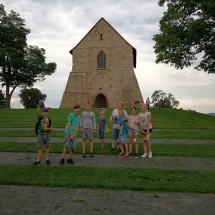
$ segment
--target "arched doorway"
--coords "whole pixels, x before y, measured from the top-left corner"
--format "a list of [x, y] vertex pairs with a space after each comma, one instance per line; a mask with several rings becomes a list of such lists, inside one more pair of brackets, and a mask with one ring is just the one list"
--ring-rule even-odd
[[106, 97], [102, 94], [100, 94], [96, 97], [95, 102], [95, 107], [98, 108], [106, 108], [107, 106], [107, 102]]

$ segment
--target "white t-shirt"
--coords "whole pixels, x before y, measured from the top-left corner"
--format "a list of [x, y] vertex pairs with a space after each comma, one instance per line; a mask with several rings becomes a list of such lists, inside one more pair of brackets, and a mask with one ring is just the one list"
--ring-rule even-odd
[[[142, 113], [142, 112], [138, 114], [140, 122], [142, 126], [143, 131], [144, 130], [147, 130], [148, 128], [148, 118], [147, 120], [148, 116], [148, 115], [152, 114], [150, 112]], [[152, 129], [152, 126], [150, 121], [150, 125], [149, 129]]]
[[134, 122], [139, 122], [139, 118], [140, 117], [131, 115], [128, 117], [130, 126], [134, 128], [132, 129], [138, 131], [138, 124]]
[[[113, 110], [111, 115], [113, 120], [113, 128], [116, 129], [120, 129], [120, 124], [118, 122], [119, 117], [118, 114], [118, 109], [117, 108]], [[124, 115], [127, 119], [128, 115], [127, 112], [124, 110], [123, 109], [124, 113]]]

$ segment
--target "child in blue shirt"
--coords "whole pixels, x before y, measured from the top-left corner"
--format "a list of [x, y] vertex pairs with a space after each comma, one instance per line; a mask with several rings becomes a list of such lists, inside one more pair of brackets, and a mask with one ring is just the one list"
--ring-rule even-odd
[[[118, 122], [120, 125], [119, 142], [121, 151], [119, 155], [120, 156], [124, 156], [129, 157], [129, 154], [127, 141], [126, 136], [128, 132], [126, 124], [126, 119], [125, 121], [126, 117], [125, 118], [124, 114], [123, 110], [118, 110], [118, 115], [119, 117]], [[125, 147], [126, 154], [124, 151], [124, 145]]]
[[105, 110], [106, 109], [102, 108], [100, 110], [100, 115], [97, 120], [97, 128], [99, 132], [99, 135], [101, 143], [101, 149], [99, 150], [103, 151], [104, 149], [104, 136], [106, 132], [107, 128], [107, 121], [104, 115], [105, 114]]

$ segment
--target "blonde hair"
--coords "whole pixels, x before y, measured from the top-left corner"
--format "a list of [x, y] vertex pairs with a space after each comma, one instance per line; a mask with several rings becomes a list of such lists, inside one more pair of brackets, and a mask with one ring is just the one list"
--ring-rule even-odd
[[123, 102], [118, 102], [117, 105], [117, 107], [120, 103], [122, 106], [123, 109], [124, 107], [124, 106]]

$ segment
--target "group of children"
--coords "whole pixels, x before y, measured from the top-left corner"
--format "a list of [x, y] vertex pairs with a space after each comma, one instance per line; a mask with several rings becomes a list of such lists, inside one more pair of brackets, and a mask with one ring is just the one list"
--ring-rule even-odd
[[[112, 146], [111, 151], [115, 150], [117, 141], [120, 149], [119, 156], [123, 156], [127, 157], [135, 155], [133, 156], [138, 159], [138, 150], [139, 146], [138, 141], [138, 134], [139, 126], [143, 137], [144, 151], [143, 158], [149, 157], [150, 159], [152, 156], [150, 137], [152, 131], [151, 116], [150, 112], [148, 112], [146, 104], [142, 104], [141, 111], [137, 116], [136, 110], [136, 106], [131, 108], [131, 115], [129, 116], [123, 108], [123, 103], [119, 102], [116, 109], [114, 109], [110, 117], [110, 122], [113, 123], [112, 134]], [[69, 114], [65, 130], [64, 142], [64, 146], [62, 156], [60, 163], [62, 166], [65, 162], [65, 158], [68, 148], [70, 148], [69, 157], [67, 160], [67, 163], [74, 164], [72, 157], [77, 144], [77, 140], [76, 139], [78, 130], [80, 129], [82, 133], [82, 148], [83, 158], [87, 158], [86, 149], [86, 141], [89, 140], [90, 152], [89, 157], [93, 158], [93, 134], [97, 131], [99, 132], [99, 136], [101, 143], [101, 151], [105, 150], [104, 149], [104, 145], [105, 133], [108, 131], [107, 120], [105, 116], [105, 109], [101, 108], [99, 112], [100, 115], [96, 121], [95, 114], [91, 110], [91, 106], [88, 102], [85, 107], [87, 110], [82, 112], [81, 117], [79, 115], [80, 109], [80, 105], [74, 105], [74, 113]], [[44, 139], [44, 144], [46, 148], [46, 163], [50, 164], [49, 157], [48, 159], [49, 154], [50, 134], [49, 134], [53, 127], [51, 127], [47, 130], [48, 125], [43, 132], [38, 134], [37, 137], [38, 153], [37, 159], [34, 165], [39, 164], [42, 152], [41, 144], [39, 144], [38, 140]], [[46, 120], [48, 112], [45, 108], [42, 112], [42, 115]], [[135, 152], [133, 155], [132, 150], [133, 141], [135, 144]], [[127, 142], [127, 133], [129, 137], [129, 145]], [[41, 129], [42, 125], [38, 128]], [[45, 124], [48, 124], [47, 120]]]

